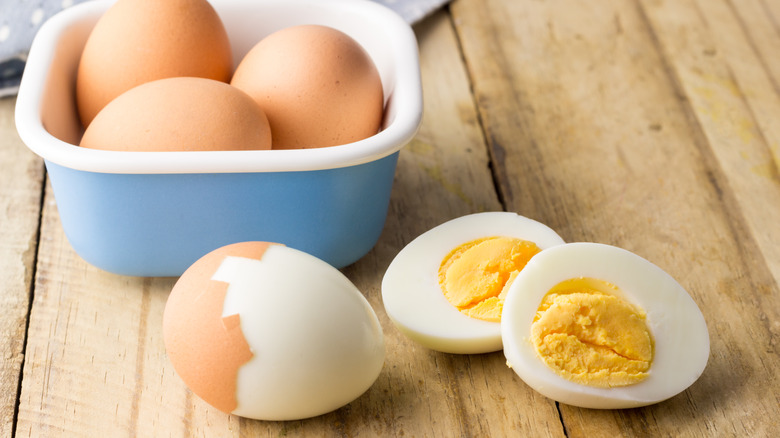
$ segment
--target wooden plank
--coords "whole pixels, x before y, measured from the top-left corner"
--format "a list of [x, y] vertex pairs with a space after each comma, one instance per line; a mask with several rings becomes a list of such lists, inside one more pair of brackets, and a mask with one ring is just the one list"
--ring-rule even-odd
[[173, 279], [141, 279], [110, 275], [87, 265], [74, 254], [62, 232], [51, 191], [47, 191], [35, 298], [29, 332], [28, 353], [18, 427], [20, 435], [55, 434], [59, 436], [97, 435], [168, 436], [227, 436], [271, 434], [385, 436], [505, 435], [520, 432], [553, 436], [563, 434], [555, 407], [519, 384], [507, 385], [506, 380], [516, 380], [500, 353], [475, 356], [457, 356], [432, 352], [412, 344], [393, 327], [382, 308], [380, 285], [383, 273], [396, 253], [418, 234], [450, 218], [477, 211], [501, 209], [492, 183], [484, 142], [452, 26], [446, 13], [442, 12], [418, 26], [426, 106], [423, 125], [417, 137], [401, 153], [386, 229], [374, 251], [344, 271], [365, 294], [378, 314], [387, 338], [387, 360], [379, 379], [365, 395], [343, 409], [310, 420], [286, 422], [261, 422], [225, 415], [207, 406], [183, 386], [166, 359], [160, 335], [162, 310]]
[[[149, 395], [141, 390], [151, 377], [144, 373], [147, 359], [164, 364], [164, 353], [158, 337], [151, 337], [161, 318], [160, 310], [172, 282], [168, 279], [144, 279], [116, 276], [89, 266], [74, 253], [63, 233], [51, 191], [48, 187], [46, 194], [34, 298], [29, 327], [27, 351], [17, 430], [19, 435], [40, 436], [136, 436], [136, 424], [142, 404]], [[164, 367], [156, 370], [155, 383], [173, 376]], [[145, 403], [160, 410], [167, 408], [165, 403]]]
[[775, 23], [774, 35], [767, 35], [769, 17], [761, 4], [747, 1], [744, 8], [729, 1], [702, 2], [692, 1], [672, 4], [650, 3], [644, 5], [648, 19], [654, 29], [679, 93], [686, 96], [687, 109], [704, 139], [711, 158], [710, 165], [723, 199], [725, 215], [731, 224], [735, 240], [733, 248], [723, 247], [720, 256], [741, 259], [732, 261], [732, 276], [725, 277], [719, 286], [721, 319], [718, 325], [719, 345], [725, 352], [718, 363], [724, 367], [723, 380], [733, 382], [719, 391], [741, 401], [713, 411], [721, 416], [740, 420], [713, 424], [714, 431], [758, 436], [774, 434], [779, 429], [780, 389], [780, 353], [776, 340], [780, 331], [780, 246], [780, 177], [779, 167], [780, 123], [770, 113], [780, 110], [780, 93], [776, 56], [767, 51], [777, 45], [779, 37]]
[[42, 162], [23, 145], [17, 134], [13, 114], [15, 98], [1, 98], [0, 103], [0, 198], [0, 274], [0, 355], [2, 359], [0, 366], [0, 436], [11, 436], [14, 425], [14, 414], [20, 383], [29, 304], [34, 262], [37, 245], [37, 238], [44, 173]]
[[[721, 58], [727, 58], [728, 62], [743, 60], [739, 63], [744, 68], [753, 66], [760, 77], [766, 74], [767, 78], [759, 79], [765, 89], [767, 79], [773, 92], [766, 96], [751, 95], [752, 99], [776, 96], [780, 89], [780, 59], [776, 55], [780, 50], [780, 3], [772, 1], [758, 0], [746, 0], [738, 2], [731, 1], [724, 4], [718, 3], [720, 10], [727, 9], [726, 16], [731, 15], [729, 32], [735, 32], [735, 38], [742, 41], [741, 46], [746, 50], [740, 53], [726, 52], [721, 53]], [[756, 117], [762, 117], [762, 131], [776, 130], [777, 121], [763, 119], [770, 113], [759, 114], [754, 110]], [[769, 142], [776, 162], [780, 162], [780, 146], [774, 134]], [[716, 32], [712, 36], [719, 39], [718, 45], [730, 42], [722, 40], [726, 37], [726, 32]], [[768, 124], [773, 127], [767, 129]]]
[[[660, 44], [679, 89], [687, 98], [696, 121], [705, 137], [717, 166], [725, 173], [726, 183], [733, 192], [748, 229], [755, 239], [774, 277], [780, 279], [780, 247], [775, 243], [780, 241], [780, 205], [780, 175], [777, 170], [780, 163], [780, 122], [772, 115], [780, 111], [780, 88], [768, 66], [776, 56], [765, 59], [758, 49], [764, 43], [763, 35], [750, 35], [751, 24], [767, 21], [759, 8], [735, 8], [726, 1], [700, 3], [686, 2], [675, 4], [647, 5], [648, 17], [657, 33]], [[757, 16], [744, 16], [751, 11]]]
[[[703, 112], [693, 99], [691, 80], [680, 76], [687, 71], [719, 77], [718, 63], [700, 61], [716, 41], [699, 39], [707, 26], [690, 11], [690, 3], [664, 1], [630, 2], [514, 2], [457, 0], [451, 7], [462, 46], [507, 208], [539, 219], [557, 229], [567, 241], [596, 241], [624, 247], [652, 261], [673, 275], [688, 289], [709, 323], [712, 346], [711, 360], [702, 378], [687, 391], [662, 404], [628, 411], [593, 411], [559, 406], [568, 436], [662, 435], [691, 436], [714, 434], [752, 435], [776, 428], [778, 380], [777, 322], [778, 316], [776, 260], [778, 203], [776, 178], [753, 175], [735, 150], [719, 150], [717, 142], [739, 139], [739, 124], [728, 120], [701, 122]], [[753, 165], [772, 159], [757, 135], [752, 138]], [[722, 102], [722, 108], [749, 118], [747, 106], [737, 97]], [[714, 24], [712, 29], [727, 39], [733, 34]], [[751, 119], [751, 134], [766, 129]], [[734, 88], [715, 86], [719, 98]], [[764, 216], [759, 216], [758, 203], [764, 204]], [[729, 62], [741, 53], [727, 53]]]

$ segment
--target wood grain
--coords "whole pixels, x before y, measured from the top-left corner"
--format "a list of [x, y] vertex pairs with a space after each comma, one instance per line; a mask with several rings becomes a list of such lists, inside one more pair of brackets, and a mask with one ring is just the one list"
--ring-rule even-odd
[[[173, 377], [172, 370], [166, 369], [160, 337], [161, 310], [172, 284], [171, 279], [146, 279], [115, 276], [90, 267], [74, 253], [62, 231], [51, 190], [47, 187], [41, 232], [46, 238], [41, 241], [35, 285], [35, 294], [31, 313], [17, 432], [21, 435], [38, 436], [138, 436], [137, 424], [143, 413], [164, 411], [169, 404], [160, 391], [144, 391], [147, 385], [153, 388]], [[148, 361], [159, 362], [151, 376], [146, 367]], [[155, 426], [155, 422], [145, 422], [145, 427]]]
[[778, 397], [761, 389], [765, 383], [778, 381], [777, 355], [778, 309], [777, 262], [780, 202], [772, 119], [778, 94], [754, 44], [758, 37], [743, 34], [752, 20], [735, 16], [738, 9], [723, 2], [675, 2], [663, 1], [598, 3], [544, 2], [473, 2], [462, 0], [452, 6], [493, 158], [504, 164], [497, 166], [497, 175], [508, 209], [545, 220], [570, 241], [596, 241], [628, 248], [664, 268], [688, 288], [709, 321], [712, 346], [711, 360], [703, 376], [690, 390], [662, 404], [637, 410], [594, 412], [561, 405], [562, 420], [568, 436], [660, 435], [761, 435], [777, 428]]
[[10, 436], [13, 430], [15, 410], [21, 377], [21, 369], [24, 358], [26, 327], [37, 246], [41, 196], [44, 177], [43, 162], [22, 145], [16, 131], [13, 114], [15, 98], [1, 98], [0, 103], [0, 189], [0, 279], [0, 355], [2, 359], [0, 366], [0, 436]]

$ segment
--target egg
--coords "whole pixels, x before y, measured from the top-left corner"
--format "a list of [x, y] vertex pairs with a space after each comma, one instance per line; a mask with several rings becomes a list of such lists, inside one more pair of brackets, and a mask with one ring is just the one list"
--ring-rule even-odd
[[163, 79], [146, 83], [127, 91], [108, 104], [97, 116], [84, 133], [79, 145], [86, 148], [121, 151], [190, 151], [271, 149], [271, 134], [267, 119], [261, 108], [247, 95], [229, 84], [210, 79], [189, 77]]
[[286, 246], [264, 242], [241, 242], [216, 249], [195, 262], [176, 282], [167, 301], [163, 317], [163, 334], [167, 355], [177, 373], [194, 393], [219, 410], [244, 417], [263, 420], [294, 420], [320, 415], [342, 407], [363, 394], [378, 377], [384, 362], [384, 338], [377, 316], [360, 291], [339, 271], [318, 258]]
[[245, 91], [257, 101], [267, 114], [272, 131], [274, 149], [292, 149], [326, 147], [350, 143], [370, 137], [379, 131], [383, 114], [383, 89], [379, 73], [370, 56], [357, 41], [345, 33], [330, 27], [319, 25], [296, 25], [274, 32], [257, 43], [243, 58], [236, 69], [231, 84]]
[[140, 84], [162, 78], [181, 76], [203, 77], [228, 82], [232, 75], [233, 61], [229, 39], [221, 19], [207, 0], [118, 0], [100, 18], [88, 37], [78, 65], [76, 84], [77, 105], [82, 124], [86, 127], [106, 104], [124, 92]]
[[623, 249], [596, 243], [571, 243], [543, 250], [531, 259], [511, 286], [504, 303], [501, 326], [504, 351], [508, 364], [526, 384], [548, 398], [573, 406], [602, 409], [639, 407], [663, 401], [683, 391], [696, 381], [706, 366], [709, 354], [709, 337], [704, 317], [695, 302], [680, 284], [660, 268], [641, 257]]
[[504, 297], [514, 279], [524, 268], [525, 264], [541, 250], [564, 243], [557, 233], [545, 225], [531, 219], [509, 212], [486, 212], [463, 216], [444, 223], [420, 235], [402, 249], [388, 266], [382, 281], [382, 297], [385, 309], [392, 322], [403, 334], [425, 347], [446, 353], [482, 353], [501, 350], [501, 311]]

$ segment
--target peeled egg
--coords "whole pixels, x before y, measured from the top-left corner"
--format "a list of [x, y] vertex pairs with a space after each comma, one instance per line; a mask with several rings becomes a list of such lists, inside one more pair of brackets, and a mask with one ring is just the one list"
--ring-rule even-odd
[[312, 148], [340, 145], [370, 137], [379, 131], [383, 113], [383, 87], [378, 71], [370, 56], [357, 41], [345, 33], [330, 27], [318, 25], [299, 25], [282, 29], [262, 39], [243, 58], [236, 69], [231, 84], [245, 91], [257, 101], [267, 114], [272, 131], [274, 149], [289, 149]]
[[98, 21], [89, 36], [79, 62], [76, 85], [77, 105], [83, 126], [87, 127], [100, 110], [109, 102], [127, 90], [146, 82], [169, 77], [188, 76], [208, 78], [225, 82], [229, 81], [232, 73], [232, 54], [227, 33], [219, 16], [207, 0], [117, 0]]
[[242, 242], [217, 249], [204, 256], [187, 269], [172, 289], [163, 315], [163, 335], [167, 354], [177, 373], [195, 394], [221, 411], [249, 418], [265, 420], [288, 420], [301, 419], [327, 413], [348, 404], [367, 390], [378, 377], [384, 362], [384, 342], [382, 330], [376, 315], [363, 295], [341, 272], [314, 256], [282, 245], [263, 242]]
[[547, 249], [534, 256], [514, 281], [505, 300], [501, 324], [504, 352], [508, 364], [526, 384], [546, 397], [574, 406], [603, 409], [639, 407], [663, 401], [683, 391], [695, 382], [704, 370], [709, 357], [709, 337], [704, 317], [696, 304], [681, 285], [657, 266], [637, 255], [616, 247], [593, 243], [571, 243]]
[[449, 353], [482, 353], [501, 350], [502, 346], [500, 322], [503, 300], [514, 278], [538, 251], [565, 243], [554, 231], [545, 225], [512, 212], [487, 212], [463, 216], [442, 224], [420, 235], [399, 252], [387, 269], [382, 282], [382, 296], [385, 309], [393, 323], [406, 336], [428, 348]]
[[95, 149], [123, 151], [190, 151], [271, 149], [271, 134], [267, 119], [261, 108], [247, 95], [229, 84], [209, 79], [189, 77], [177, 77], [148, 82], [125, 92], [107, 105], [95, 118], [83, 135], [80, 146]]

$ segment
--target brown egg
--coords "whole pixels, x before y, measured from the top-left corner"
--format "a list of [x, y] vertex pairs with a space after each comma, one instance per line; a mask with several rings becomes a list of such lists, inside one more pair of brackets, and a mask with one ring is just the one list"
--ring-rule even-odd
[[244, 417], [265, 420], [300, 420], [335, 410], [355, 400], [373, 384], [383, 368], [385, 353], [384, 335], [376, 313], [358, 288], [339, 270], [310, 254], [279, 244], [249, 241], [229, 244], [208, 253], [191, 265], [173, 286], [163, 313], [162, 332], [167, 355], [176, 372], [193, 393], [220, 410]]
[[79, 114], [85, 128], [100, 110], [110, 101], [125, 91], [145, 82], [169, 77], [182, 76], [204, 77], [229, 82], [232, 70], [232, 55], [229, 40], [223, 24], [213, 7], [205, 0], [118, 0], [99, 20], [87, 40], [78, 69], [76, 90]]
[[320, 25], [301, 25], [282, 29], [261, 40], [242, 60], [235, 72], [231, 83], [246, 92], [256, 100], [267, 114], [273, 133], [273, 149], [311, 148], [338, 145], [360, 140], [376, 134], [380, 128], [383, 110], [383, 90], [379, 73], [367, 52], [353, 38], [338, 30]]
[[253, 99], [240, 90], [226, 83], [204, 78], [181, 77], [163, 79], [146, 83], [127, 91], [108, 104], [95, 118], [86, 130], [80, 144], [84, 147], [97, 149], [127, 151], [190, 151], [271, 149], [271, 132], [265, 114]]

